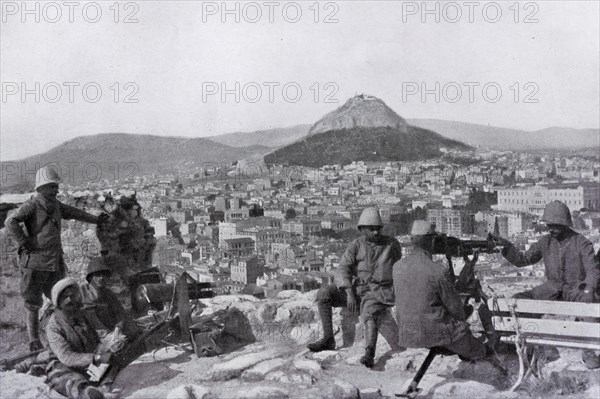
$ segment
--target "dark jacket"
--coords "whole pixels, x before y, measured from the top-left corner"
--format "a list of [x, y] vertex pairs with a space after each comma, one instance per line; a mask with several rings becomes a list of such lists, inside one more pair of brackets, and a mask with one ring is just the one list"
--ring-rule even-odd
[[70, 318], [60, 310], [56, 310], [52, 315], [46, 327], [46, 333], [50, 348], [52, 352], [58, 359], [61, 363], [70, 368], [78, 370], [82, 370], [86, 368], [93, 362], [93, 358], [100, 341], [98, 336], [93, 327], [89, 324], [85, 318], [79, 315], [74, 318]]
[[503, 248], [502, 254], [509, 262], [518, 267], [530, 266], [543, 259], [545, 267], [545, 274], [548, 281], [558, 292], [566, 293], [578, 289], [579, 285], [585, 284], [587, 289], [597, 290], [600, 276], [600, 267], [595, 257], [592, 243], [583, 236], [570, 229], [565, 238], [560, 241], [548, 235], [543, 236], [539, 241], [531, 245], [525, 253], [521, 252], [512, 245], [508, 245]]
[[[8, 231], [14, 236], [21, 247], [29, 240], [35, 249], [31, 252], [20, 250], [20, 259], [21, 267], [35, 270], [52, 271], [59, 271], [63, 267], [61, 235], [61, 219], [73, 219], [91, 223], [97, 223], [97, 217], [74, 207], [64, 204], [58, 201], [51, 201], [38, 193], [22, 205], [11, 215], [7, 219], [5, 223]], [[21, 228], [20, 223], [24, 223], [26, 232]]]
[[444, 346], [456, 341], [469, 332], [469, 326], [466, 322], [466, 317], [463, 306], [463, 301], [456, 290], [450, 276], [448, 267], [431, 259], [431, 255], [416, 247], [413, 253], [405, 257], [394, 265], [393, 275], [396, 298], [396, 309], [400, 335], [399, 344], [406, 347], [425, 348], [436, 346]]
[[124, 320], [125, 316], [125, 310], [115, 294], [109, 289], [105, 287], [97, 289], [90, 283], [85, 283], [80, 286], [80, 291], [82, 295], [82, 299], [84, 306], [84, 312], [86, 317], [92, 326], [97, 330], [103, 330], [112, 331], [118, 323]]

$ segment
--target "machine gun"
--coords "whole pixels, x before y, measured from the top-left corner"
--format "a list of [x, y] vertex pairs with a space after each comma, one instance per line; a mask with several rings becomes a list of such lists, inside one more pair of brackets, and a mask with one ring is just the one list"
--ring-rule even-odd
[[435, 232], [432, 244], [432, 254], [438, 254], [445, 255], [449, 266], [450, 277], [456, 288], [465, 299], [466, 304], [470, 298], [474, 298], [478, 302], [485, 296], [475, 276], [475, 272], [474, 268], [476, 257], [473, 262], [467, 262], [461, 271], [459, 276], [455, 275], [452, 258], [457, 257], [461, 257], [465, 258], [469, 255], [481, 253], [499, 253], [500, 251], [492, 235], [488, 233], [486, 240], [462, 240], [458, 238], [444, 234]]
[[489, 232], [486, 240], [462, 240], [455, 237], [440, 233], [435, 233], [433, 241], [433, 249], [432, 254], [444, 254], [449, 259], [453, 257], [462, 257], [466, 255], [471, 255], [475, 252], [484, 253], [498, 253], [499, 251], [496, 244]]

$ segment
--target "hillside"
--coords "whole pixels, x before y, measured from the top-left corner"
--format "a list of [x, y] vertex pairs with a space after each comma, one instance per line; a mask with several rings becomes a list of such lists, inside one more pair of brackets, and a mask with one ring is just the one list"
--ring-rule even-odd
[[358, 127], [350, 129], [334, 130], [323, 133], [312, 135], [301, 141], [296, 142], [267, 154], [264, 159], [267, 164], [278, 163], [298, 166], [319, 167], [328, 164], [348, 164], [354, 161], [411, 161], [441, 156], [440, 148], [443, 147], [464, 150], [468, 150], [470, 147], [460, 142], [448, 139], [434, 132], [416, 127], [407, 126], [405, 132], [397, 128], [383, 127], [368, 128], [364, 127]]
[[[25, 165], [25, 171], [35, 171], [36, 165], [59, 164], [64, 179], [74, 183], [85, 181], [97, 181], [102, 179], [115, 180], [157, 173], [177, 172], [184, 166], [200, 166], [207, 163], [230, 164], [236, 160], [267, 152], [270, 148], [258, 145], [244, 148], [233, 147], [204, 138], [169, 137], [115, 133], [78, 137], [62, 144], [45, 153], [30, 157], [14, 163], [20, 166]], [[20, 173], [11, 174], [7, 173], [3, 178], [2, 190], [7, 191], [13, 185], [25, 189]], [[30, 172], [25, 177], [26, 183], [31, 184], [35, 175]]]
[[211, 140], [216, 142], [234, 147], [243, 147], [255, 145], [261, 145], [275, 148], [289, 144], [305, 136], [308, 132], [311, 126], [304, 123], [304, 125], [298, 125], [282, 128], [277, 128], [246, 133], [242, 132], [231, 133], [215, 136], [207, 137]]
[[397, 129], [404, 132], [406, 128], [406, 121], [385, 104], [383, 101], [371, 95], [361, 94], [351, 98], [342, 106], [324, 116], [312, 126], [308, 134], [309, 136], [315, 134], [321, 133], [332, 130], [349, 129], [357, 127], [389, 127]]
[[504, 128], [454, 121], [431, 119], [409, 119], [408, 124], [435, 131], [448, 138], [461, 141], [473, 146], [483, 146], [491, 149], [504, 150], [560, 149], [600, 147], [600, 129], [580, 129], [553, 127], [536, 131], [528, 131]]

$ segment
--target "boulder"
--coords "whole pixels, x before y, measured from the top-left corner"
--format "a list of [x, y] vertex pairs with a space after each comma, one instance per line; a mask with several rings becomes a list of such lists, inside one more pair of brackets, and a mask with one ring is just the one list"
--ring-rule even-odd
[[303, 294], [300, 291], [296, 290], [285, 290], [280, 292], [279, 292], [276, 297], [276, 298], [283, 299], [287, 299], [299, 297]]
[[202, 386], [198, 385], [183, 385], [174, 389], [167, 394], [166, 399], [202, 399], [209, 393], [208, 389]]
[[240, 393], [235, 396], [235, 399], [288, 399], [289, 397], [288, 392], [280, 388], [265, 386], [259, 386]]
[[313, 386], [316, 382], [316, 378], [309, 373], [305, 371], [300, 370], [282, 371], [280, 370], [269, 373], [265, 376], [265, 380], [276, 382], [287, 385], [291, 384], [306, 387]]
[[360, 399], [379, 399], [383, 398], [381, 392], [381, 390], [377, 388], [362, 388], [364, 389], [360, 389]]
[[272, 359], [278, 356], [278, 351], [273, 350], [257, 353], [251, 353], [239, 356], [226, 362], [214, 365], [211, 371], [211, 380], [216, 381], [227, 380], [239, 377], [243, 372], [245, 370], [263, 361]]
[[282, 366], [288, 361], [278, 358], [275, 359], [267, 360], [260, 363], [244, 371], [241, 376], [243, 380], [244, 379], [250, 381], [257, 381], [263, 379], [269, 372], [273, 371]]
[[316, 373], [320, 371], [321, 370], [321, 366], [320, 365], [317, 361], [313, 360], [303, 359], [295, 359], [293, 363], [294, 367], [300, 370], [304, 370], [312, 373]]
[[323, 365], [324, 364], [330, 364], [338, 361], [341, 360], [341, 354], [336, 351], [330, 350], [326, 350], [328, 351], [316, 352], [311, 354], [311, 357]]
[[493, 396], [496, 391], [493, 386], [474, 381], [453, 381], [444, 383], [434, 389], [432, 398], [444, 398], [448, 397], [457, 398], [487, 398]]

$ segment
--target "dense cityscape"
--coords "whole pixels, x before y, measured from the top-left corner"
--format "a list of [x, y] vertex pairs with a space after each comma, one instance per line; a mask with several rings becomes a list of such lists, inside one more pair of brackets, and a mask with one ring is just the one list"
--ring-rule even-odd
[[[140, 176], [124, 180], [65, 185], [61, 194], [66, 201], [93, 212], [110, 211], [121, 197], [134, 198], [142, 210], [141, 215], [153, 227], [156, 243], [152, 263], [168, 274], [183, 269], [200, 281], [214, 283], [219, 294], [242, 293], [271, 298], [282, 290], [295, 289], [305, 292], [333, 282], [335, 271], [346, 244], [357, 235], [356, 222], [362, 210], [368, 206], [377, 206], [386, 226], [383, 232], [397, 237], [403, 245], [408, 245], [410, 224], [416, 219], [426, 219], [435, 224], [438, 232], [465, 239], [485, 237], [489, 231], [510, 239], [524, 250], [544, 232], [538, 221], [546, 204], [557, 199], [564, 202], [572, 212], [574, 228], [593, 241], [597, 250], [600, 239], [600, 163], [597, 158], [550, 153], [515, 153], [479, 150], [471, 152], [446, 151], [442, 158], [421, 162], [352, 163], [347, 165], [330, 165], [319, 168], [272, 166], [234, 163], [227, 165], [183, 168], [178, 174]], [[479, 278], [488, 283], [498, 283], [496, 289], [512, 282], [528, 285], [543, 276], [543, 263], [520, 271], [505, 262], [500, 255], [482, 255], [478, 264]], [[65, 222], [63, 245], [70, 270], [84, 270], [87, 257], [98, 255], [100, 245], [93, 231], [85, 231], [78, 221]], [[10, 202], [10, 195], [5, 195], [2, 202]]]

